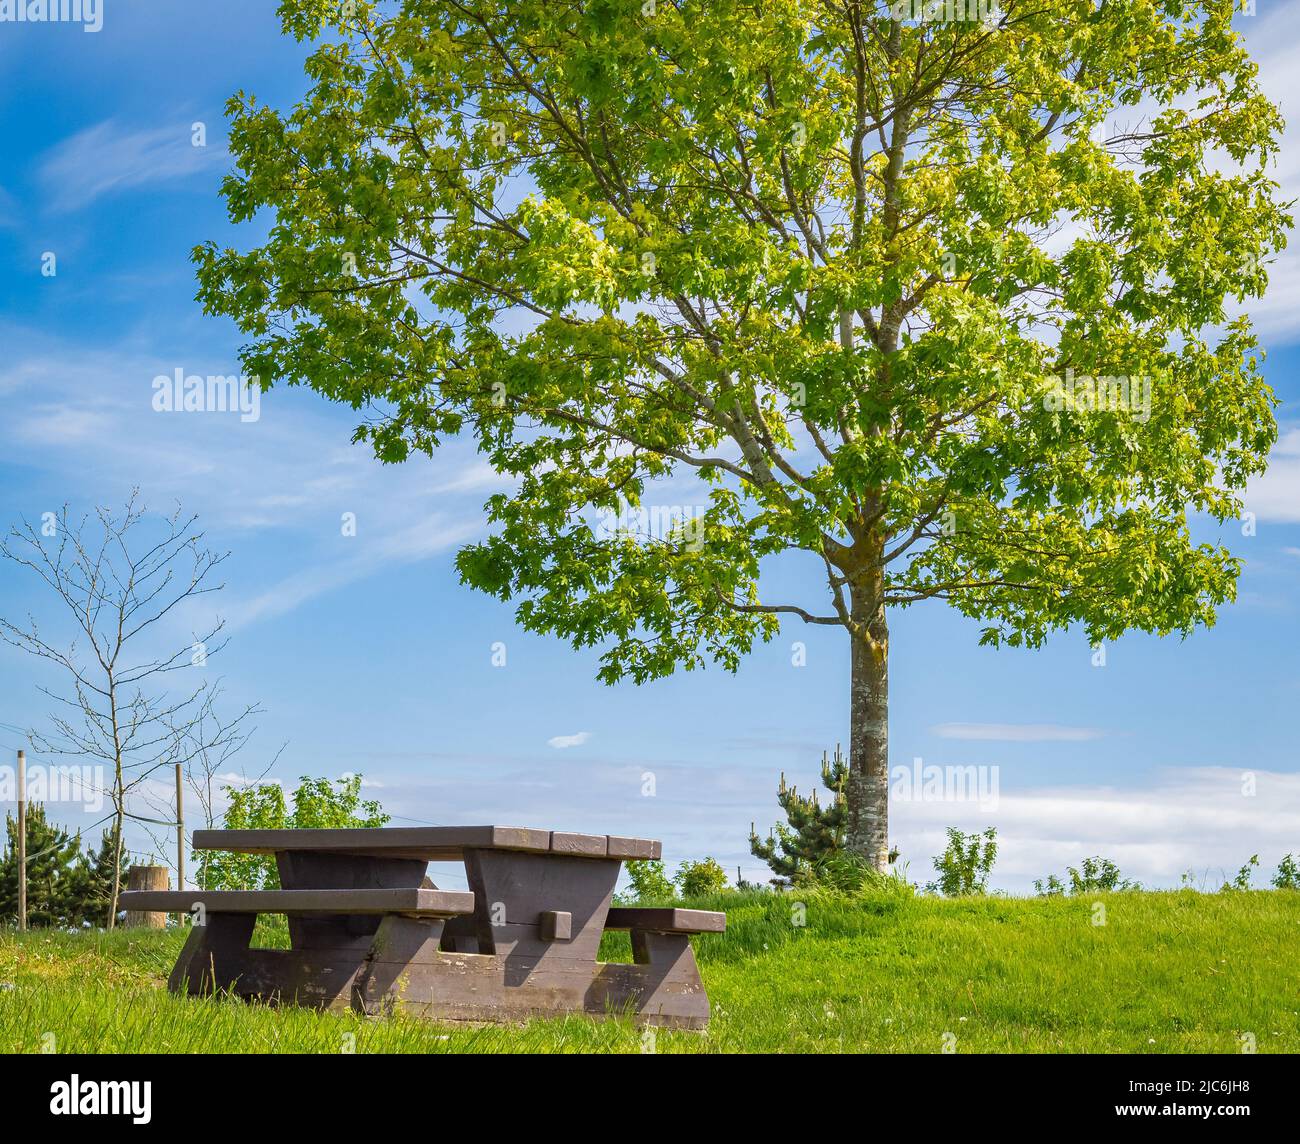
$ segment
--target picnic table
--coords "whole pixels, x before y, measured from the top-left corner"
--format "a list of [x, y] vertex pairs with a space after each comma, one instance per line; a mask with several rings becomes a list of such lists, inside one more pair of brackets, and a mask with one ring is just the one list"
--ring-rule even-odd
[[[613, 908], [610, 904], [622, 861], [660, 858], [662, 845], [656, 840], [495, 826], [195, 831], [194, 848], [275, 856], [281, 889], [243, 891], [127, 891], [120, 896], [123, 909], [190, 914], [195, 923], [169, 979], [170, 990], [195, 996], [224, 990], [248, 998], [321, 1007], [347, 1007], [371, 1015], [399, 1012], [440, 1020], [507, 1021], [572, 1012], [633, 1014], [640, 1023], [699, 1029], [708, 1025], [709, 1006], [690, 943], [690, 934], [725, 930], [723, 913], [670, 908]], [[251, 948], [257, 914], [287, 915], [290, 949]], [[596, 961], [601, 937], [606, 930], [630, 930], [634, 961], [627, 964]], [[426, 874], [429, 861], [463, 861], [469, 892], [440, 890]]]

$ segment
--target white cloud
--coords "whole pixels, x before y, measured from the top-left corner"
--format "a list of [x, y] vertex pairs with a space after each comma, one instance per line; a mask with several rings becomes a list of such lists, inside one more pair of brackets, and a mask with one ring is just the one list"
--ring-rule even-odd
[[[1030, 894], [1033, 881], [1096, 854], [1116, 861], [1125, 876], [1152, 887], [1176, 887], [1184, 871], [1193, 871], [1196, 884], [1216, 889], [1253, 854], [1261, 855], [1256, 884], [1264, 886], [1284, 853], [1300, 853], [1300, 774], [1256, 771], [1257, 795], [1244, 795], [1242, 770], [1228, 767], [1170, 767], [1125, 788], [1102, 784], [1036, 785], [1009, 790], [1005, 766], [998, 804], [981, 808], [979, 801], [891, 801], [891, 840], [900, 847], [909, 879], [923, 884], [932, 877], [931, 858], [944, 850], [949, 825], [971, 833], [992, 826], [998, 830], [999, 852], [991, 883], [998, 890]], [[732, 876], [738, 865], [747, 879], [762, 882], [772, 875], [747, 849], [751, 821], [761, 830], [781, 816], [774, 799], [775, 775], [768, 766], [727, 767], [702, 755], [669, 760], [641, 757], [630, 747], [604, 758], [589, 753], [541, 758], [421, 753], [419, 768], [409, 770], [404, 757], [384, 772], [367, 755], [367, 771], [384, 784], [383, 806], [401, 820], [443, 824], [495, 822], [545, 829], [621, 834], [661, 839], [671, 868], [685, 858], [716, 857]], [[640, 791], [647, 769], [656, 775], [656, 798], [643, 798]], [[801, 786], [816, 785], [813, 771], [786, 774]]]
[[[178, 502], [198, 515], [213, 547], [239, 554], [249, 533], [272, 533], [270, 576], [250, 587], [232, 579], [227, 591], [210, 600], [232, 629], [285, 614], [301, 604], [390, 568], [428, 559], [482, 532], [485, 476], [471, 442], [448, 442], [432, 460], [419, 456], [400, 466], [382, 466], [363, 446], [349, 444], [353, 416], [308, 393], [277, 387], [262, 396], [260, 421], [244, 423], [237, 414], [154, 412], [152, 378], [180, 366], [202, 375], [237, 373], [229, 361], [207, 361], [197, 352], [160, 360], [166, 349], [123, 344], [88, 350], [45, 340], [26, 331], [0, 330], [0, 341], [29, 349], [0, 364], [0, 388], [11, 421], [10, 461], [45, 473], [54, 494], [50, 509], [67, 500], [76, 509], [123, 502], [132, 487], [139, 485], [144, 503], [166, 509]], [[355, 514], [356, 536], [342, 536], [342, 514]]]
[[[1300, 197], [1300, 128], [1297, 124], [1300, 107], [1300, 70], [1296, 66], [1294, 46], [1300, 34], [1300, 4], [1270, 5], [1271, 11], [1263, 19], [1242, 21], [1240, 25], [1259, 68], [1259, 83], [1265, 94], [1279, 105], [1287, 124], [1273, 177], [1280, 185], [1279, 199], [1289, 201]], [[1300, 335], [1300, 251], [1293, 242], [1288, 249], [1280, 253], [1269, 270], [1269, 286], [1264, 298], [1248, 300], [1241, 308], [1250, 313], [1257, 328], [1272, 342], [1293, 341]]]
[[944, 723], [930, 728], [938, 738], [974, 741], [1022, 742], [1074, 741], [1089, 741], [1104, 737], [1108, 732], [1096, 728], [1064, 726], [1047, 724]]
[[225, 147], [211, 141], [206, 147], [194, 147], [191, 142], [191, 124], [179, 121], [166, 127], [131, 130], [110, 119], [78, 132], [51, 149], [40, 162], [36, 175], [52, 211], [61, 212], [81, 209], [107, 193], [186, 178], [225, 160]]
[[95, 437], [111, 428], [112, 418], [108, 412], [73, 404], [58, 404], [35, 407], [30, 414], [19, 416], [13, 426], [16, 435], [37, 446], [79, 443]]
[[1248, 483], [1243, 499], [1246, 511], [1253, 512], [1259, 519], [1279, 523], [1300, 523], [1300, 429], [1290, 425], [1283, 425], [1270, 457], [1268, 470], [1261, 476], [1253, 479]]
[[420, 520], [402, 531], [381, 537], [372, 544], [358, 546], [355, 554], [341, 562], [314, 564], [281, 580], [247, 602], [236, 604], [233, 616], [227, 627], [231, 630], [284, 614], [315, 598], [366, 578], [385, 567], [414, 563], [472, 539], [480, 530], [477, 522], [455, 523], [435, 514]]
[[591, 737], [591, 731], [582, 731], [575, 734], [556, 736], [547, 740], [547, 745], [555, 749], [565, 749], [585, 744]]
[[1248, 796], [1243, 770], [1225, 767], [1163, 768], [1150, 784], [1127, 789], [1081, 785], [1002, 790], [996, 809], [981, 809], [977, 802], [896, 801], [892, 808], [892, 837], [911, 861], [910, 876], [923, 882], [929, 877], [929, 858], [944, 850], [946, 826], [972, 831], [996, 826], [1000, 849], [992, 883], [1017, 890], [1029, 890], [1033, 879], [1078, 863], [1085, 856], [1098, 855], [1114, 859], [1126, 876], [1154, 886], [1177, 885], [1180, 875], [1189, 870], [1215, 889], [1253, 854], [1260, 854], [1262, 873], [1270, 874], [1283, 854], [1300, 852], [1300, 774], [1257, 771], [1253, 774], [1256, 793]]

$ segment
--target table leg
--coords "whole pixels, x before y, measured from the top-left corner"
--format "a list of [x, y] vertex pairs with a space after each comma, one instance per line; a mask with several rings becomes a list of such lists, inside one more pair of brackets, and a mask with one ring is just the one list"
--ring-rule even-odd
[[208, 914], [205, 925], [193, 925], [168, 982], [170, 991], [195, 995], [232, 988], [244, 971], [256, 917], [251, 914]]
[[[469, 888], [475, 895], [474, 917], [480, 953], [500, 955], [525, 970], [529, 963], [544, 960], [584, 961], [594, 965], [621, 864], [619, 859], [601, 859], [500, 850], [466, 850], [464, 857]], [[569, 940], [547, 940], [542, 934], [538, 922], [545, 911], [564, 911], [571, 915]]]

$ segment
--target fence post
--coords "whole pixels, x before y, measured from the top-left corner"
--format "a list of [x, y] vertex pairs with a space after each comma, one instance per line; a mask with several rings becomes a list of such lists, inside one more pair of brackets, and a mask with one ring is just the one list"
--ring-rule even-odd
[[18, 896], [18, 925], [20, 932], [27, 930], [27, 881], [26, 858], [26, 765], [25, 752], [19, 749], [17, 764], [17, 806], [18, 820], [17, 824]]
[[183, 791], [182, 766], [178, 762], [175, 766], [176, 796], [176, 814], [177, 876], [177, 890], [183, 890], [185, 886], [184, 830]]
[[[167, 890], [169, 886], [169, 872], [166, 866], [133, 866], [129, 867], [127, 886], [128, 890]], [[126, 914], [125, 927], [166, 928], [166, 912], [128, 910]]]

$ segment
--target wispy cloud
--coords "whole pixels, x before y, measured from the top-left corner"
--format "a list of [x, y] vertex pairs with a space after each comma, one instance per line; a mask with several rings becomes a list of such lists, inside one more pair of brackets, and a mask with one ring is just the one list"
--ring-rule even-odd
[[1055, 741], [1078, 742], [1095, 740], [1104, 737], [1108, 733], [1102, 729], [1044, 724], [956, 723], [947, 723], [933, 726], [930, 731], [939, 738], [955, 740], [1009, 742], [1051, 742]]
[[[1272, 175], [1280, 185], [1280, 199], [1289, 201], [1300, 197], [1300, 119], [1296, 116], [1300, 103], [1300, 69], [1296, 69], [1294, 45], [1300, 33], [1300, 6], [1293, 4], [1270, 5], [1271, 11], [1261, 19], [1242, 21], [1241, 27], [1259, 68], [1259, 82], [1266, 95], [1278, 103], [1287, 123], [1282, 150]], [[1288, 249], [1280, 253], [1269, 269], [1269, 286], [1265, 299], [1250, 299], [1241, 308], [1251, 314], [1257, 328], [1272, 342], [1293, 342], [1300, 333], [1300, 251], [1293, 242]]]
[[[147, 351], [125, 344], [89, 349], [49, 342], [0, 365], [0, 390], [10, 414], [11, 460], [51, 474], [56, 491], [52, 509], [65, 499], [80, 508], [120, 501], [137, 485], [145, 502], [161, 509], [179, 502], [198, 514], [215, 547], [244, 551], [263, 534], [273, 533], [275, 575], [249, 588], [234, 582], [218, 603], [230, 629], [282, 616], [303, 604], [388, 569], [425, 561], [482, 533], [485, 477], [472, 446], [452, 441], [432, 461], [421, 457], [401, 466], [381, 466], [364, 447], [349, 444], [351, 417], [306, 394], [276, 388], [263, 397], [259, 422], [244, 423], [234, 413], [155, 413], [151, 379], [174, 368], [152, 347]], [[197, 353], [178, 356], [198, 373], [234, 373], [229, 362], [203, 361]], [[36, 340], [18, 332], [14, 345]]]
[[285, 578], [247, 602], [237, 605], [228, 627], [232, 629], [285, 614], [313, 599], [363, 579], [386, 567], [415, 563], [469, 540], [480, 531], [477, 522], [454, 522], [434, 513], [399, 532], [382, 536], [372, 544], [360, 546], [354, 556], [335, 564], [315, 564]]
[[1300, 523], [1300, 429], [1293, 425], [1284, 425], [1270, 457], [1268, 470], [1263, 475], [1250, 480], [1243, 498], [1246, 511], [1254, 513], [1259, 520], [1281, 523]]
[[49, 207], [58, 213], [81, 209], [108, 193], [187, 178], [221, 162], [227, 153], [223, 145], [210, 141], [203, 148], [192, 145], [191, 124], [179, 122], [159, 128], [129, 129], [110, 119], [78, 132], [51, 149], [38, 164], [37, 179], [44, 190]]
[[565, 749], [585, 744], [591, 737], [591, 731], [582, 731], [575, 734], [556, 736], [547, 740], [547, 745], [555, 749]]

